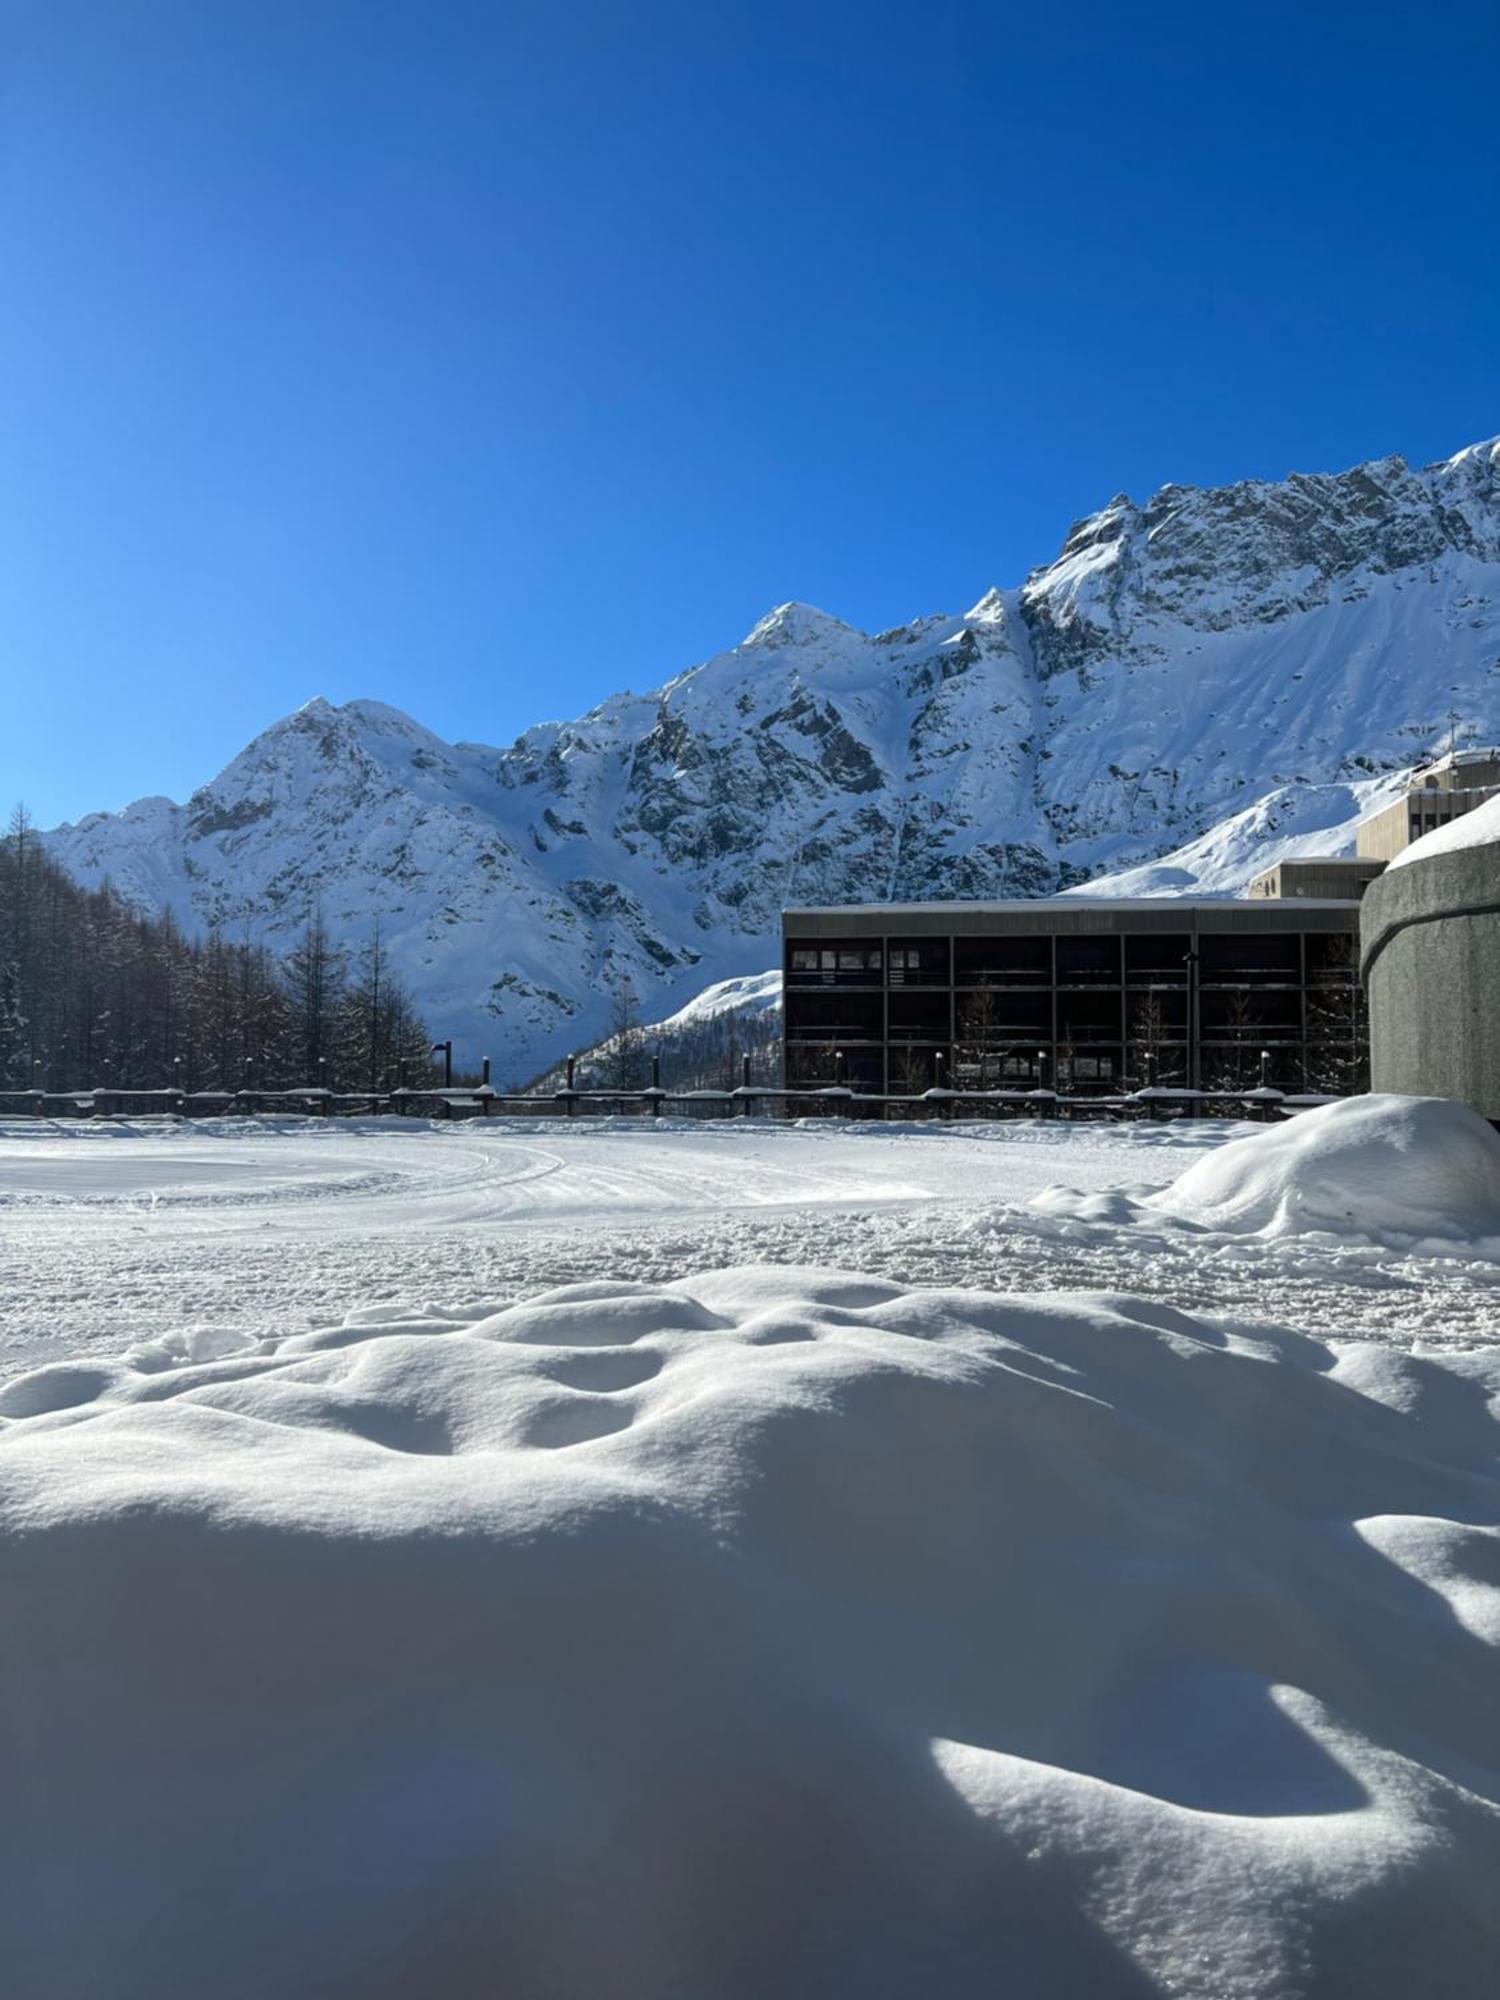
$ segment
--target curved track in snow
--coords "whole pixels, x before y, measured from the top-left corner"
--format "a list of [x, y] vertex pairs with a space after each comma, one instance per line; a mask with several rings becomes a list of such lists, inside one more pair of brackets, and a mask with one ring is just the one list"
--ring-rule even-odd
[[39, 1361], [189, 1332], [258, 1337], [312, 1325], [368, 1302], [510, 1300], [602, 1273], [657, 1281], [743, 1262], [851, 1265], [904, 1283], [1139, 1293], [1244, 1320], [1274, 1321], [1331, 1336], [1459, 1344], [1494, 1338], [1500, 1325], [1500, 1264], [1399, 1257], [1374, 1250], [1189, 1238], [1031, 1210], [1030, 1198], [1049, 1183], [1096, 1190], [1166, 1183], [1222, 1141], [1233, 1127], [1012, 1125], [855, 1128], [833, 1120], [803, 1127], [620, 1121], [505, 1121], [440, 1127], [406, 1120], [258, 1120], [179, 1125], [0, 1125], [0, 1377]]

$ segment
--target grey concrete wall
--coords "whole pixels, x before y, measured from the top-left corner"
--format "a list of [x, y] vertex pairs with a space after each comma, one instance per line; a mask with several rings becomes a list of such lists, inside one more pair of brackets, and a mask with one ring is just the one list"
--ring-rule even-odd
[[1370, 885], [1361, 908], [1362, 967], [1368, 984], [1373, 1088], [1378, 1091], [1449, 1097], [1467, 1103], [1490, 1119], [1500, 1121], [1500, 841], [1423, 859], [1388, 872]]

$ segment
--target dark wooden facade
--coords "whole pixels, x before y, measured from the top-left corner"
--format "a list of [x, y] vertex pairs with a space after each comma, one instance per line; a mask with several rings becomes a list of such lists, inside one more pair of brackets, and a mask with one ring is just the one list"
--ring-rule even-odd
[[1059, 899], [982, 904], [925, 904], [789, 910], [783, 914], [787, 1086], [846, 1084], [861, 1091], [907, 1093], [935, 1086], [966, 1090], [1048, 1088], [1078, 1094], [1111, 1094], [1148, 1086], [1216, 1091], [1271, 1085], [1284, 1090], [1341, 1092], [1367, 1088], [1367, 1036], [1357, 970], [1358, 902]]

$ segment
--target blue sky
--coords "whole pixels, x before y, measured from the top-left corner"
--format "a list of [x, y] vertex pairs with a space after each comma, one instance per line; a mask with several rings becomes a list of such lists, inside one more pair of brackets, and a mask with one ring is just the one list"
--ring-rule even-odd
[[1492, 5], [1363, 6], [846, 5], [288, 0], [15, 0], [0, 9], [0, 682], [0, 803], [24, 797], [43, 824], [159, 790], [184, 797], [267, 723], [315, 694], [390, 700], [447, 736], [497, 741], [731, 645], [774, 602], [801, 597], [871, 629], [967, 603], [1051, 556], [1071, 520], [1122, 490], [1338, 467], [1393, 450], [1423, 462], [1500, 429], [1499, 15]]

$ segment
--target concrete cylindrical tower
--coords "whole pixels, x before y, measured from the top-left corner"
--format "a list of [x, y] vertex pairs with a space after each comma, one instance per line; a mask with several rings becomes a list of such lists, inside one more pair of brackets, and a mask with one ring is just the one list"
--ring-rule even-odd
[[1465, 1103], [1500, 1124], [1500, 827], [1495, 837], [1420, 853], [1392, 868], [1368, 887], [1361, 911], [1361, 963], [1369, 997], [1372, 1085], [1376, 1091], [1448, 1097]]

